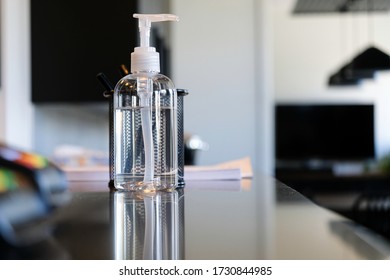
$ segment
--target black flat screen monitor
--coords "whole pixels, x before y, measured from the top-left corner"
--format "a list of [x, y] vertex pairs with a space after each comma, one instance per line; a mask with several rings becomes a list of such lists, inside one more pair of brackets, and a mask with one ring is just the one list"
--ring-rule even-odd
[[308, 160], [332, 160], [336, 161], [365, 160], [375, 158], [374, 135], [374, 105], [346, 105], [304, 104], [284, 105], [280, 104], [275, 107], [275, 145], [276, 159], [281, 161], [286, 160], [303, 161]]
[[119, 66], [123, 64], [130, 66], [130, 54], [137, 45], [138, 32], [137, 21], [132, 16], [138, 9], [137, 1], [125, 0], [61, 0], [57, 1], [37, 0], [31, 0], [31, 52], [32, 98], [33, 103], [96, 102], [102, 102], [107, 103], [107, 99], [102, 94], [105, 89], [101, 86], [96, 78], [97, 73], [103, 72], [107, 75], [113, 85], [120, 79]]

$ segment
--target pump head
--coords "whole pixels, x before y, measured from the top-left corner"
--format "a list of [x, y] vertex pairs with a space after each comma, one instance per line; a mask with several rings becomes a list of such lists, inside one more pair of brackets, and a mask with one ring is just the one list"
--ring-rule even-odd
[[180, 19], [176, 16], [171, 14], [134, 14], [133, 17], [139, 20], [140, 46], [135, 48], [133, 53], [131, 55], [131, 72], [133, 73], [139, 71], [151, 71], [160, 72], [160, 67], [159, 54], [154, 47], [150, 47], [150, 36], [151, 24], [152, 22], [169, 21], [177, 21]]

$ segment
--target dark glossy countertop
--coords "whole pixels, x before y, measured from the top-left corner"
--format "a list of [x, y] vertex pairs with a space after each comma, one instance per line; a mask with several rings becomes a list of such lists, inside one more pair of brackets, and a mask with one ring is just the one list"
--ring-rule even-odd
[[[186, 188], [170, 193], [144, 194], [109, 192], [106, 182], [83, 182], [70, 184], [71, 198], [69, 203], [57, 210], [46, 220], [42, 222], [42, 227], [48, 232], [41, 241], [22, 246], [10, 246], [2, 242], [0, 248], [0, 258], [5, 259], [207, 259], [382, 259], [390, 257], [390, 247], [385, 234], [381, 235], [345, 217], [318, 205], [330, 206], [323, 201], [338, 201], [321, 196], [314, 198], [315, 203], [275, 179], [265, 176], [255, 176], [254, 180], [205, 182], [187, 182]], [[339, 205], [348, 205], [340, 201]]]

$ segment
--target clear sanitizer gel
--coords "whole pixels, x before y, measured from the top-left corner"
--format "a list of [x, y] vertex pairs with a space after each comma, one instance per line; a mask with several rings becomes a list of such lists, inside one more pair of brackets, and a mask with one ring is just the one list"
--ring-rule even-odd
[[136, 47], [131, 55], [131, 74], [122, 78], [115, 87], [113, 100], [114, 112], [114, 184], [117, 190], [144, 191], [173, 190], [178, 186], [177, 116], [177, 93], [173, 82], [167, 77], [159, 73], [160, 69], [159, 54], [154, 47], [149, 46], [150, 31], [152, 22], [167, 21], [178, 21], [178, 16], [167, 14], [133, 14], [139, 21], [140, 47]]

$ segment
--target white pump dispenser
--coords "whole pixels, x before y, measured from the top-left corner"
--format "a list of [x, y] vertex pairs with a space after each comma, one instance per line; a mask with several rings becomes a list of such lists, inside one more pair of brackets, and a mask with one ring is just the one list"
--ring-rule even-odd
[[140, 46], [135, 48], [131, 56], [131, 74], [124, 77], [117, 83], [114, 92], [113, 104], [115, 113], [114, 118], [114, 174], [114, 184], [117, 189], [142, 191], [171, 190], [177, 187], [178, 182], [177, 131], [177, 93], [173, 82], [167, 77], [160, 73], [159, 55], [155, 48], [150, 46], [151, 22], [170, 21], [178, 21], [178, 16], [167, 14], [134, 14], [133, 16], [139, 20]]
[[138, 18], [139, 20], [140, 47], [136, 47], [131, 55], [131, 72], [134, 73], [141, 71], [151, 71], [160, 72], [160, 63], [159, 54], [154, 47], [150, 47], [150, 31], [152, 22], [171, 21], [177, 21], [180, 19], [176, 16], [171, 14], [133, 14], [134, 18]]

